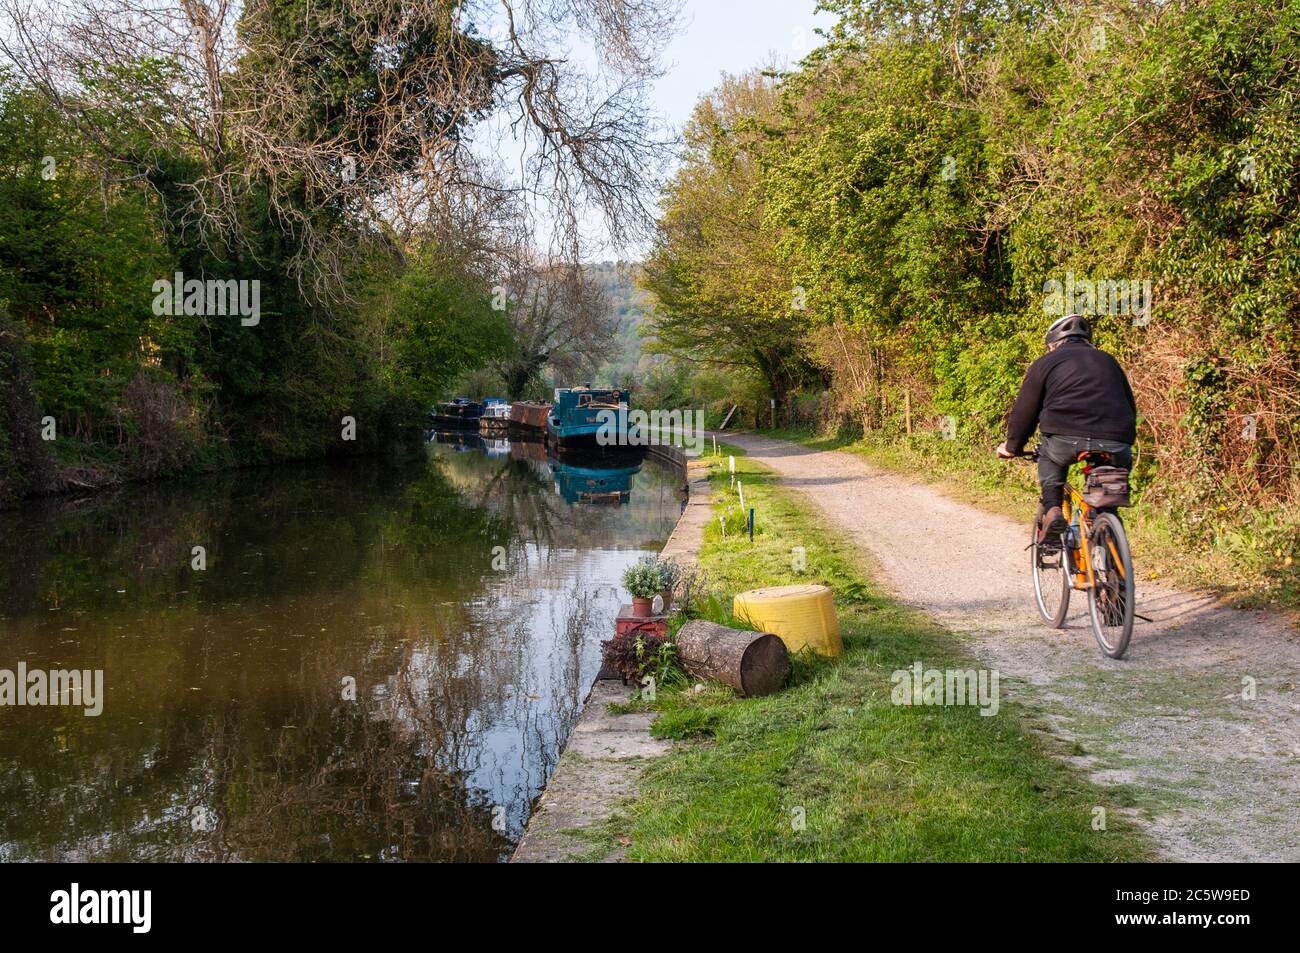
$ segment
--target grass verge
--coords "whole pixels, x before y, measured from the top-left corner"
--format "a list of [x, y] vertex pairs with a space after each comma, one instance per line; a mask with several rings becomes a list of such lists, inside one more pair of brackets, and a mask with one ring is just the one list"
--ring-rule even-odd
[[[638, 796], [621, 822], [630, 838], [629, 859], [645, 861], [1122, 861], [1150, 859], [1151, 845], [1124, 815], [1131, 803], [1121, 788], [1098, 789], [1053, 755], [1075, 755], [1077, 746], [1059, 745], [1004, 697], [997, 715], [987, 718], [974, 706], [902, 706], [891, 703], [891, 674], [920, 660], [927, 669], [978, 669], [954, 636], [885, 596], [868, 580], [862, 555], [772, 481], [769, 473], [731, 448], [748, 503], [758, 512], [755, 543], [738, 532], [738, 519], [725, 537], [716, 520], [707, 533], [700, 560], [716, 589], [727, 594], [762, 585], [820, 581], [834, 587], [846, 649], [838, 660], [799, 658], [789, 687], [768, 698], [739, 700], [723, 689], [661, 691], [651, 707], [661, 712], [654, 733], [682, 740], [675, 752], [648, 765]], [[807, 568], [794, 570], [793, 548], [804, 547]], [[717, 474], [714, 489], [730, 493], [728, 477]], [[1105, 830], [1094, 829], [1097, 808], [1105, 809]]]

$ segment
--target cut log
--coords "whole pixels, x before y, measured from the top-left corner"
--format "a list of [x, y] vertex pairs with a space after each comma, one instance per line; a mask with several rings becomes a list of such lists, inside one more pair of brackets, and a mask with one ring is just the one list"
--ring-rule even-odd
[[703, 620], [693, 620], [682, 626], [677, 637], [678, 656], [685, 670], [693, 676], [716, 681], [729, 686], [741, 697], [755, 697], [770, 694], [780, 689], [788, 678], [791, 668], [787, 649], [781, 639], [774, 634], [738, 630]]

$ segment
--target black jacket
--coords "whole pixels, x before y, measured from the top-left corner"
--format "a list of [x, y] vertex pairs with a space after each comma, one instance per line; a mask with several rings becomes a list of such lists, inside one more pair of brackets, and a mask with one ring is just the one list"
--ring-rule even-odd
[[1007, 448], [1019, 454], [1037, 427], [1045, 434], [1092, 437], [1132, 444], [1136, 438], [1136, 407], [1133, 394], [1125, 373], [1114, 357], [1081, 340], [1072, 339], [1036, 360], [1028, 370], [1008, 419]]

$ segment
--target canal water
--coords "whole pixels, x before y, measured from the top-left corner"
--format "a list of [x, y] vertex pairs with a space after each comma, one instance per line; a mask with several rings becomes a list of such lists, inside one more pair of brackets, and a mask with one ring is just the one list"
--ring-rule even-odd
[[682, 477], [651, 458], [610, 470], [548, 461], [539, 444], [473, 440], [430, 444], [408, 461], [375, 460], [262, 469], [131, 488], [79, 501], [61, 500], [0, 516], [0, 670], [103, 670], [103, 712], [95, 717], [71, 706], [0, 707], [0, 860], [345, 861], [493, 861], [507, 857], [555, 763], [600, 663], [599, 641], [612, 632], [624, 566], [661, 548], [682, 510]]

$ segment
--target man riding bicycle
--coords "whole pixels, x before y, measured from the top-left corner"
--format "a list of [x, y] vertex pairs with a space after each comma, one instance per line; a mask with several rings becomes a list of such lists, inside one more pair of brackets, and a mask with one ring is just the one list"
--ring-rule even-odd
[[1062, 514], [1063, 488], [1069, 468], [1083, 452], [1098, 451], [1109, 453], [1115, 466], [1130, 470], [1136, 431], [1136, 405], [1128, 379], [1115, 357], [1093, 346], [1091, 325], [1082, 315], [1074, 314], [1056, 320], [1045, 335], [1048, 352], [1030, 365], [1009, 416], [1006, 440], [996, 448], [998, 456], [1008, 460], [1020, 455], [1036, 428], [1040, 430], [1038, 474], [1041, 489], [1039, 544], [1056, 539], [1068, 528]]

